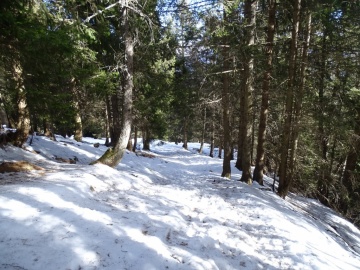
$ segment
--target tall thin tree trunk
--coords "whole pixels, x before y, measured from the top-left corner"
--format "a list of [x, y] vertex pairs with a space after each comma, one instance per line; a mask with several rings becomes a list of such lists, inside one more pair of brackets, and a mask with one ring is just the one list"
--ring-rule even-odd
[[215, 118], [214, 108], [212, 108], [211, 111], [211, 132], [210, 151], [209, 156], [213, 158], [214, 156], [215, 140], [215, 121], [214, 116]]
[[243, 136], [243, 131], [242, 114], [243, 108], [242, 103], [243, 105], [243, 99], [241, 94], [240, 101], [240, 105], [239, 124], [239, 129], [237, 141], [237, 145], [238, 149], [237, 158], [235, 166], [238, 170], [242, 171], [242, 167], [243, 161], [242, 163], [243, 155], [242, 157], [243, 145], [244, 141], [243, 140], [244, 134]]
[[[224, 153], [222, 173], [221, 176], [231, 179], [231, 168], [230, 164], [231, 158], [231, 147], [230, 124], [230, 88], [229, 90], [230, 79], [228, 71], [230, 67], [229, 46], [225, 43], [222, 50], [223, 64], [223, 73], [222, 77], [223, 81], [222, 90], [222, 101], [223, 123], [223, 137], [222, 135]], [[224, 11], [224, 17], [223, 19], [226, 24], [227, 22], [227, 16], [225, 8]]]
[[223, 140], [222, 136], [220, 136], [219, 141], [218, 154], [218, 158], [220, 159], [222, 158], [223, 146]]
[[131, 152], [132, 150], [133, 152], [133, 146], [131, 136], [130, 137], [128, 141], [127, 148], [127, 150]]
[[74, 101], [75, 113], [74, 117], [75, 125], [75, 130], [74, 139], [79, 142], [81, 142], [83, 137], [82, 125], [82, 121], [80, 111], [80, 106], [78, 101]]
[[256, 117], [257, 107], [256, 109], [253, 103], [252, 114], [251, 123], [251, 137], [250, 154], [250, 160], [252, 166], [254, 162], [254, 160], [255, 136]]
[[256, 158], [255, 167], [253, 175], [253, 179], [263, 186], [263, 174], [265, 166], [265, 151], [266, 131], [267, 121], [269, 106], [269, 102], [270, 86], [272, 67], [273, 56], [274, 36], [275, 32], [276, 12], [276, 0], [269, 0], [268, 23], [268, 27], [266, 45], [265, 50], [267, 59], [266, 68], [264, 72], [263, 78], [262, 91], [262, 97], [260, 115], [258, 133], [257, 151]]
[[119, 89], [123, 91], [122, 115], [121, 128], [121, 132], [118, 141], [114, 147], [115, 148], [110, 148], [105, 152], [103, 156], [96, 161], [107, 165], [113, 167], [117, 166], [121, 161], [126, 150], [127, 145], [130, 137], [132, 121], [132, 114], [133, 102], [132, 98], [133, 92], [133, 69], [134, 47], [133, 39], [130, 32], [129, 25], [129, 16], [128, 11], [130, 10], [126, 7], [122, 7], [122, 23], [124, 35], [125, 51], [125, 67], [121, 71], [122, 77], [121, 84], [123, 86]]
[[75, 112], [74, 117], [75, 126], [75, 130], [74, 139], [79, 142], [81, 142], [83, 137], [83, 133], [82, 129], [83, 129], [82, 125], [82, 121], [80, 111], [80, 105], [78, 100], [78, 96], [76, 86], [76, 82], [75, 78], [72, 78], [70, 84], [72, 95], [72, 101]]
[[110, 130], [112, 129], [110, 127], [111, 119], [108, 108], [111, 107], [108, 105], [109, 101], [107, 97], [106, 99], [105, 110], [105, 136], [106, 138], [105, 145], [108, 146], [110, 145], [111, 134]]
[[184, 119], [183, 136], [183, 145], [182, 147], [187, 150], [188, 150], [188, 123], [189, 119], [188, 118], [190, 117], [186, 116]]
[[137, 143], [138, 133], [138, 129], [136, 125], [134, 127], [134, 139], [133, 150], [131, 151], [135, 152], [137, 149]]
[[[116, 91], [118, 92], [112, 94], [110, 101], [111, 107], [111, 111], [112, 129], [111, 144], [113, 147], [117, 144], [120, 137], [121, 132], [122, 128], [122, 120], [121, 103], [122, 99], [121, 97], [122, 93], [121, 92], [123, 91]], [[120, 86], [120, 89], [123, 89], [123, 86]]]
[[244, 8], [246, 28], [246, 49], [248, 49], [248, 52], [245, 57], [244, 70], [244, 79], [245, 85], [243, 95], [243, 113], [242, 117], [243, 127], [243, 136], [242, 159], [242, 176], [240, 181], [250, 184], [252, 183], [251, 168], [251, 143], [252, 125], [251, 121], [252, 109], [253, 104], [252, 103], [254, 73], [254, 59], [252, 51], [251, 53], [255, 40], [256, 10], [258, 0], [246, 0]]
[[329, 137], [326, 133], [325, 128], [325, 100], [324, 96], [325, 92], [326, 63], [328, 51], [327, 45], [328, 33], [327, 27], [328, 26], [324, 25], [323, 34], [321, 44], [321, 54], [319, 66], [319, 71], [318, 94], [318, 135], [319, 147], [321, 162], [318, 174], [318, 190], [326, 199], [328, 196], [328, 184], [327, 182], [330, 178], [327, 176], [331, 175], [332, 161], [327, 162], [328, 146]]
[[333, 166], [335, 159], [335, 152], [337, 144], [337, 136], [335, 136], [334, 135], [333, 140], [330, 153], [329, 169], [328, 174], [330, 175], [332, 172]]
[[294, 108], [293, 107], [294, 101], [296, 64], [298, 41], [299, 24], [301, 4], [301, 0], [294, 0], [293, 23], [291, 45], [290, 51], [289, 68], [289, 78], [288, 89], [286, 92], [285, 119], [282, 134], [282, 142], [281, 149], [279, 181], [278, 193], [280, 197], [285, 198], [289, 190], [290, 185], [292, 181], [289, 174], [289, 166], [290, 144], [292, 129], [293, 112]]
[[324, 97], [325, 83], [326, 69], [327, 47], [327, 29], [325, 29], [323, 33], [322, 42], [321, 49], [322, 47], [320, 62], [321, 60], [320, 66], [319, 79], [320, 79], [318, 88], [319, 108], [319, 116], [320, 114], [319, 121], [319, 132], [321, 152], [322, 159], [326, 160], [327, 158], [327, 148], [328, 138], [326, 134], [325, 133], [324, 122], [325, 114], [324, 116], [325, 102]]
[[25, 90], [22, 65], [19, 60], [15, 59], [12, 66], [12, 77], [14, 81], [14, 87], [16, 92], [17, 102], [17, 117], [15, 125], [16, 131], [15, 137], [13, 142], [13, 146], [22, 147], [25, 142], [26, 142], [31, 128], [30, 123], [30, 118], [29, 111], [27, 105], [26, 91]]
[[54, 141], [56, 141], [56, 138], [53, 132], [53, 129], [48, 119], [46, 118], [44, 118], [43, 121], [43, 125], [44, 135]]
[[203, 121], [202, 129], [201, 140], [200, 145], [199, 154], [202, 154], [203, 152], [204, 142], [205, 138], [206, 126], [206, 121], [207, 113], [206, 115], [207, 110], [205, 106], [204, 110]]
[[293, 129], [291, 141], [291, 147], [289, 167], [289, 175], [290, 179], [293, 179], [295, 166], [296, 154], [300, 129], [300, 125], [302, 110], [303, 98], [305, 90], [306, 72], [308, 61], [308, 49], [310, 44], [311, 32], [311, 24], [312, 18], [309, 10], [306, 17], [306, 24], [305, 35], [303, 45], [301, 62], [300, 77], [300, 82], [298, 90], [295, 96], [294, 115], [293, 125]]
[[150, 151], [150, 140], [151, 142], [150, 136], [150, 132], [149, 127], [146, 127], [143, 132], [143, 150]]

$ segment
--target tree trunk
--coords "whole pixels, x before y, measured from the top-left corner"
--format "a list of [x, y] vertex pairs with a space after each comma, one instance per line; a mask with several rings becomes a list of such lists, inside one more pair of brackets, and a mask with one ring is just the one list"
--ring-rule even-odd
[[50, 123], [49, 123], [48, 119], [44, 118], [43, 121], [43, 123], [44, 135], [54, 141], [56, 141], [56, 139], [51, 127]]
[[310, 11], [307, 11], [305, 35], [303, 45], [301, 62], [300, 77], [300, 82], [298, 90], [295, 96], [294, 115], [293, 126], [293, 130], [291, 140], [290, 151], [289, 174], [288, 178], [293, 179], [294, 175], [297, 148], [300, 129], [300, 125], [302, 110], [303, 99], [305, 87], [306, 76], [306, 72], [308, 60], [308, 49], [310, 44], [311, 30], [311, 21], [312, 19]]
[[276, 18], [276, 0], [269, 0], [268, 23], [268, 27], [266, 45], [265, 50], [267, 61], [263, 79], [262, 90], [262, 97], [260, 115], [258, 133], [257, 152], [254, 172], [253, 175], [253, 179], [263, 186], [263, 175], [265, 164], [265, 151], [266, 131], [269, 103], [270, 84], [272, 68], [273, 54], [274, 39]]
[[[252, 107], [251, 130], [251, 137], [250, 154], [250, 162], [252, 167], [254, 164], [254, 157], [255, 139], [255, 132], [256, 120], [256, 116], [257, 108], [255, 108], [254, 103]], [[256, 95], [254, 92], [254, 96]], [[254, 97], [253, 99], [255, 99]]]
[[206, 126], [206, 106], [204, 109], [204, 113], [203, 122], [202, 129], [201, 140], [200, 145], [199, 154], [202, 154], [203, 152], [204, 142], [205, 138]]
[[74, 139], [79, 142], [81, 142], [83, 137], [82, 122], [80, 111], [80, 106], [77, 95], [76, 83], [75, 78], [72, 78], [70, 84], [72, 95], [72, 101], [75, 112], [74, 118], [75, 126], [75, 130]]
[[[118, 91], [112, 95], [110, 99], [111, 109], [112, 132], [111, 137], [111, 145], [114, 147], [118, 142], [122, 129], [122, 117], [121, 104], [120, 106], [122, 100], [121, 95], [123, 90], [122, 91]], [[122, 84], [119, 89], [123, 89], [123, 88]], [[124, 83], [120, 82], [120, 84]]]
[[222, 158], [223, 144], [223, 139], [221, 135], [219, 141], [218, 154], [218, 158], [220, 159]]
[[137, 143], [138, 133], [138, 129], [136, 125], [135, 124], [134, 131], [134, 142], [132, 151], [135, 152], [137, 149]]
[[184, 119], [183, 135], [183, 145], [182, 147], [187, 150], [188, 150], [188, 123], [189, 119], [188, 121], [188, 117], [187, 115]]
[[320, 144], [321, 150], [320, 148], [322, 159], [326, 160], [327, 158], [327, 149], [328, 137], [325, 132], [324, 123], [325, 114], [324, 116], [325, 103], [324, 97], [325, 83], [326, 67], [327, 49], [327, 30], [326, 28], [323, 32], [322, 44], [321, 47], [322, 49], [320, 62], [319, 83], [318, 89], [319, 107], [319, 136]]
[[131, 136], [130, 137], [128, 141], [127, 148], [128, 151], [132, 152], [133, 150], [133, 148]]
[[289, 190], [292, 180], [290, 177], [288, 165], [289, 165], [289, 160], [290, 142], [292, 130], [293, 106], [294, 102], [296, 63], [298, 42], [299, 22], [300, 16], [301, 0], [294, 0], [293, 22], [292, 35], [290, 52], [289, 67], [289, 78], [288, 89], [286, 92], [285, 118], [282, 135], [281, 155], [280, 159], [279, 182], [278, 193], [280, 197], [285, 198]]
[[242, 164], [243, 164], [242, 160], [243, 142], [243, 129], [242, 116], [243, 106], [242, 108], [243, 101], [242, 96], [241, 94], [240, 101], [240, 108], [239, 123], [238, 142], [237, 144], [238, 148], [237, 158], [235, 166], [238, 170], [242, 171]]
[[143, 150], [150, 151], [150, 132], [148, 127], [147, 126], [143, 132]]
[[[223, 65], [223, 73], [222, 77], [223, 81], [222, 90], [222, 101], [223, 123], [223, 144], [224, 154], [222, 172], [221, 176], [231, 179], [231, 168], [230, 164], [231, 158], [231, 147], [230, 124], [230, 88], [229, 90], [230, 79], [228, 71], [230, 69], [230, 65], [229, 48], [225, 42], [222, 49]], [[223, 19], [226, 24], [227, 22], [227, 16], [225, 8], [224, 11], [224, 17]]]
[[75, 122], [75, 130], [74, 139], [79, 142], [81, 142], [83, 137], [82, 125], [82, 121], [79, 109], [79, 103], [76, 101], [74, 101], [74, 106], [78, 107], [76, 109], [74, 118]]
[[106, 146], [110, 146], [111, 142], [110, 143], [111, 135], [111, 127], [110, 129], [111, 118], [109, 112], [109, 107], [111, 106], [108, 106], [109, 101], [107, 97], [106, 99], [105, 110], [105, 135], [106, 139], [105, 144]]
[[246, 42], [245, 46], [248, 51], [246, 54], [244, 64], [244, 80], [245, 84], [242, 95], [243, 99], [243, 109], [242, 122], [243, 136], [242, 159], [242, 176], [240, 181], [250, 184], [252, 183], [251, 168], [251, 147], [252, 124], [251, 122], [252, 108], [253, 82], [254, 78], [253, 71], [254, 73], [254, 59], [252, 51], [254, 45], [255, 39], [256, 11], [257, 4], [257, 0], [245, 0], [244, 12], [246, 28]]
[[325, 128], [325, 100], [324, 96], [325, 88], [326, 66], [326, 60], [328, 52], [327, 45], [328, 31], [326, 25], [324, 25], [322, 41], [321, 42], [321, 54], [318, 75], [319, 73], [318, 92], [318, 130], [318, 135], [319, 149], [321, 160], [318, 176], [317, 186], [318, 192], [324, 196], [324, 198], [328, 198], [328, 183], [327, 183], [330, 178], [327, 176], [331, 175], [332, 161], [327, 162], [328, 146], [329, 137], [326, 133]]
[[23, 71], [20, 61], [14, 58], [12, 68], [12, 77], [14, 81], [14, 87], [16, 92], [17, 100], [17, 117], [15, 125], [16, 131], [15, 136], [13, 141], [13, 145], [18, 147], [22, 147], [27, 140], [29, 134], [30, 128], [30, 118], [27, 103], [25, 88], [24, 84]]
[[211, 132], [210, 151], [209, 156], [213, 158], [214, 156], [215, 140], [215, 123], [214, 119], [215, 115], [213, 107], [211, 110]]
[[133, 103], [132, 99], [133, 91], [133, 68], [134, 46], [133, 39], [130, 32], [129, 25], [129, 16], [127, 7], [122, 7], [122, 24], [124, 33], [125, 51], [125, 67], [121, 71], [122, 78], [120, 90], [123, 90], [122, 118], [121, 125], [121, 132], [118, 141], [114, 147], [107, 150], [102, 157], [101, 157], [96, 161], [107, 165], [113, 167], [117, 166], [121, 161], [126, 150], [127, 145], [130, 137], [132, 121], [132, 111]]

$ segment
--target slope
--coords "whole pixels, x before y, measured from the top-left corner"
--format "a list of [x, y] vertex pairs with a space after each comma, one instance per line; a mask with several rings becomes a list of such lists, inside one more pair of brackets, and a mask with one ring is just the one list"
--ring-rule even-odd
[[[281, 199], [271, 191], [256, 185], [248, 186], [235, 180], [240, 179], [240, 174], [233, 173], [233, 181], [220, 178], [222, 160], [197, 154], [193, 151], [187, 151], [172, 143], [156, 141], [152, 144], [153, 155], [128, 153], [121, 164], [115, 169], [100, 165], [91, 166], [87, 164], [101, 155], [106, 147], [94, 148], [90, 138], [81, 143], [58, 137], [58, 142], [51, 141], [44, 137], [35, 137], [32, 146], [27, 146], [27, 151], [9, 146], [0, 151], [0, 159], [6, 161], [25, 160], [43, 168], [37, 171], [9, 173], [0, 174], [0, 269], [208, 269], [360, 269], [360, 232], [351, 224], [332, 211], [315, 201], [300, 197], [293, 194], [286, 200]], [[76, 164], [62, 163], [68, 159], [77, 160]], [[189, 149], [198, 148], [198, 144], [192, 144]]]

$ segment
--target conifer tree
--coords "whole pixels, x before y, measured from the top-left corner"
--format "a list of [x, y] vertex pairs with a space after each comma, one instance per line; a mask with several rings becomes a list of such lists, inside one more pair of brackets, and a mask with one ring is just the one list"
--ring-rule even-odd
[[242, 136], [242, 148], [238, 150], [242, 156], [242, 176], [240, 180], [249, 184], [252, 184], [251, 165], [251, 149], [250, 147], [251, 143], [252, 125], [251, 121], [252, 109], [252, 99], [254, 79], [254, 62], [253, 49], [255, 41], [256, 14], [257, 2], [256, 0], [245, 0], [244, 13], [246, 31], [245, 38], [246, 39], [245, 44], [247, 52], [244, 61], [244, 86], [240, 89], [242, 90], [241, 97], [242, 103], [240, 104], [241, 108], [241, 126], [239, 132]]

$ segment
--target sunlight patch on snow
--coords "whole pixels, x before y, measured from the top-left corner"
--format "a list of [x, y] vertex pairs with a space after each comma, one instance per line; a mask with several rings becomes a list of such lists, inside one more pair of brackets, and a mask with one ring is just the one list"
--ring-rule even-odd
[[[85, 249], [82, 245], [81, 247], [81, 243], [76, 243], [74, 248], [73, 246], [73, 249], [74, 253], [78, 256], [79, 260], [80, 261], [75, 264], [81, 265], [84, 264], [86, 265], [90, 265], [89, 264], [96, 269], [97, 268], [99, 259], [97, 254], [96, 253], [96, 252]], [[78, 266], [79, 270], [83, 268]], [[76, 266], [78, 265], [74, 265], [75, 263], [73, 263], [73, 266], [77, 267]]]
[[35, 208], [20, 201], [15, 200], [13, 199], [9, 199], [2, 197], [0, 197], [0, 212], [3, 216], [18, 220], [25, 220], [39, 215], [38, 209]]
[[[53, 181], [58, 181], [60, 180], [64, 182], [71, 181], [71, 182], [75, 182], [77, 187], [84, 193], [89, 193], [90, 196], [90, 191], [94, 192], [98, 192], [105, 191], [109, 188], [109, 184], [105, 181], [98, 178], [92, 174], [84, 172], [80, 170], [74, 173], [60, 172], [56, 174], [51, 174], [51, 173], [46, 175], [46, 180]], [[87, 171], [91, 172], [90, 170]], [[81, 181], [77, 181], [80, 180], [81, 178]]]
[[101, 212], [87, 208], [80, 207], [72, 202], [66, 201], [56, 194], [48, 190], [46, 190], [39, 188], [31, 187], [29, 188], [19, 188], [18, 193], [23, 195], [30, 196], [38, 201], [38, 202], [47, 204], [48, 206], [53, 207], [59, 209], [68, 210], [72, 212], [80, 217], [89, 221], [94, 221], [99, 222], [104, 224], [111, 223], [111, 217]]
[[149, 235], [149, 233], [145, 228], [141, 230], [137, 228], [128, 227], [124, 227], [125, 234], [131, 239], [136, 242], [141, 243], [145, 245], [150, 249], [152, 249], [157, 253], [162, 256], [169, 258], [171, 257], [171, 254], [168, 249], [168, 246], [164, 244], [164, 242], [157, 237], [155, 236]]

